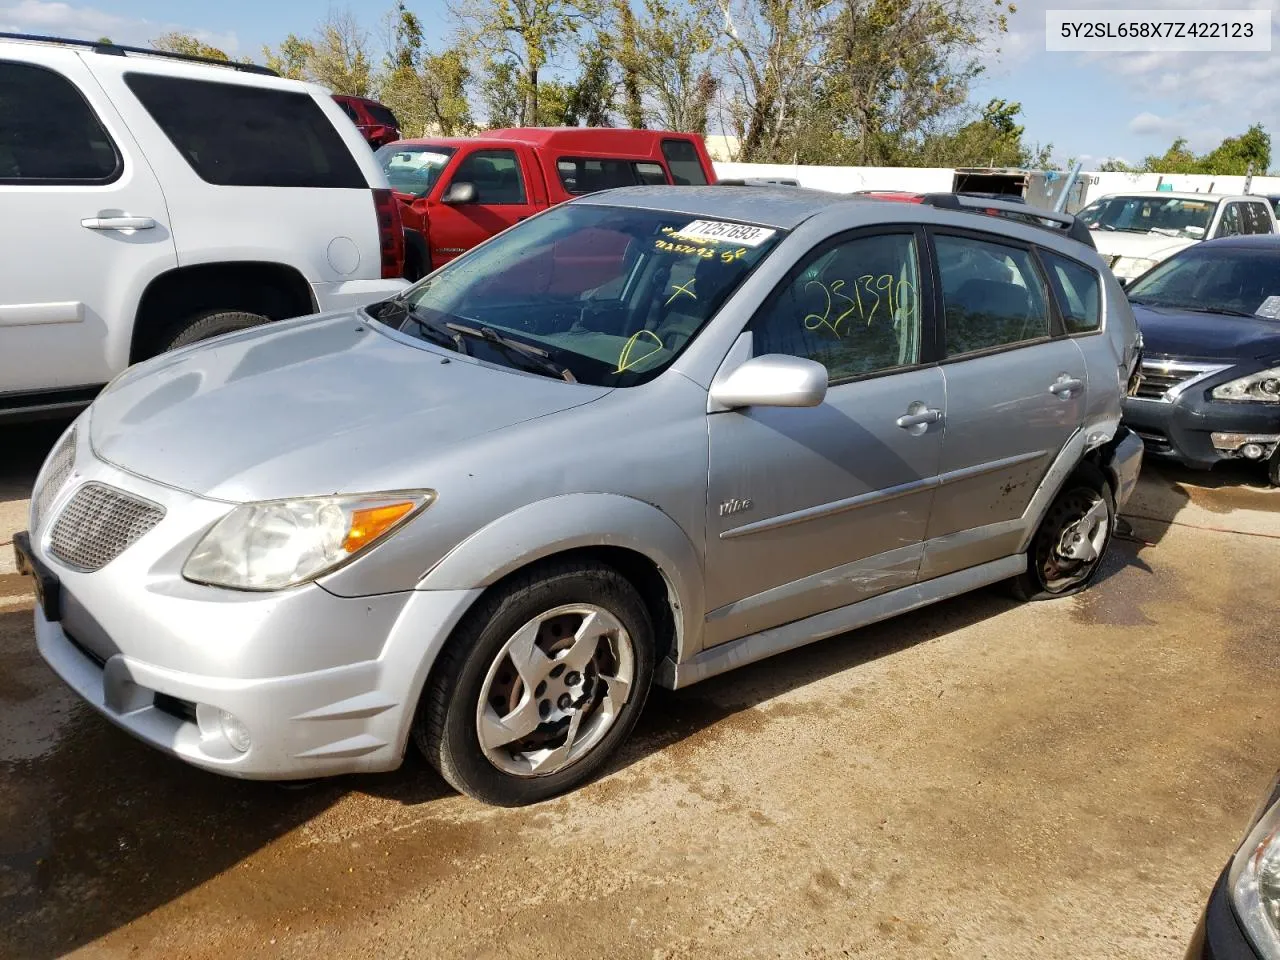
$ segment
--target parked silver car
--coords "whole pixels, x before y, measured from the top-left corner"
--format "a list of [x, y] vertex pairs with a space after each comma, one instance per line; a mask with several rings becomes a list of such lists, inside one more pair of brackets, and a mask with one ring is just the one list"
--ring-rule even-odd
[[1142, 444], [1120, 427], [1122, 395], [1138, 361], [1136, 324], [1122, 291], [1093, 251], [1057, 230], [935, 205], [841, 198], [801, 189], [643, 188], [620, 189], [563, 204], [492, 239], [389, 302], [233, 334], [150, 360], [116, 378], [54, 448], [36, 483], [28, 536], [16, 538], [21, 566], [37, 575], [36, 638], [44, 658], [86, 700], [129, 733], [203, 768], [246, 778], [293, 778], [397, 768], [412, 737], [454, 787], [498, 805], [531, 803], [573, 787], [600, 771], [634, 724], [652, 681], [674, 689], [821, 638], [1005, 579], [1027, 598], [1063, 596], [1091, 582], [1139, 471]]

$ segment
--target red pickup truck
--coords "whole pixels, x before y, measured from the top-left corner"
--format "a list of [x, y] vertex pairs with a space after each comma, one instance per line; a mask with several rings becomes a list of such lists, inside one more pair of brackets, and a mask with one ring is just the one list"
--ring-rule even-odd
[[406, 277], [412, 281], [515, 223], [574, 196], [622, 186], [645, 184], [701, 185], [717, 182], [703, 139], [697, 135], [645, 130], [593, 128], [523, 128], [492, 130], [477, 138], [439, 138], [401, 141], [381, 147], [377, 154], [399, 201], [406, 234]]

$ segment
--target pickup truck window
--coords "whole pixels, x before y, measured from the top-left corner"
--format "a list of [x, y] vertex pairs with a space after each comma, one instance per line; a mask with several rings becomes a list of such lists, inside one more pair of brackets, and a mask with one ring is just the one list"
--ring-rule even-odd
[[565, 157], [557, 160], [557, 171], [562, 185], [569, 194], [578, 195], [638, 184], [669, 184], [665, 171], [660, 164], [612, 159]]
[[708, 182], [695, 146], [690, 141], [669, 139], [662, 142], [662, 149], [675, 183], [679, 185], [706, 185]]
[[452, 177], [451, 185], [464, 182], [474, 184], [476, 191], [476, 203], [483, 205], [518, 205], [527, 203], [523, 180], [516, 154], [513, 150], [494, 149], [476, 151], [465, 157]]
[[447, 346], [450, 329], [464, 337], [463, 349], [484, 360], [535, 373], [542, 372], [493, 339], [514, 340], [551, 361], [552, 368], [567, 368], [577, 382], [625, 388], [655, 378], [694, 339], [748, 274], [774, 249], [784, 232], [772, 228], [693, 217], [687, 214], [591, 204], [564, 204], [518, 226], [448, 264], [405, 295], [395, 323], [404, 333]]
[[456, 152], [455, 148], [439, 145], [408, 145], [395, 143], [379, 148], [375, 155], [381, 164], [393, 190], [418, 197], [424, 196], [430, 192], [449, 161]]

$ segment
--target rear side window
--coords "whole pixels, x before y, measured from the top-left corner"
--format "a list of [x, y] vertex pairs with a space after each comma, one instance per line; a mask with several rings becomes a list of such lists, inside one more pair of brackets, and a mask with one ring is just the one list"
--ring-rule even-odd
[[706, 185], [708, 182], [695, 146], [691, 141], [670, 139], [662, 141], [662, 151], [676, 185]]
[[1240, 203], [1228, 203], [1224, 207], [1221, 219], [1215, 237], [1223, 237], [1240, 235], [1242, 231], [1242, 225], [1240, 215]]
[[946, 354], [948, 358], [1045, 338], [1050, 334], [1046, 291], [1028, 250], [965, 237], [937, 236], [935, 243], [944, 304], [946, 331]]
[[383, 105], [375, 102], [370, 102], [365, 104], [366, 109], [375, 123], [399, 128], [398, 120], [391, 110]]
[[126, 83], [202, 181], [221, 186], [258, 186], [368, 189], [367, 182], [338, 132], [313, 99], [304, 93], [248, 86], [134, 73], [125, 75]]
[[354, 123], [358, 124], [361, 122], [359, 114], [351, 104], [339, 101], [338, 104], [340, 107]]
[[1250, 202], [1242, 205], [1243, 209], [1244, 232], [1248, 234], [1267, 234], [1273, 232], [1270, 218], [1265, 206], [1259, 202]]
[[1048, 270], [1051, 284], [1054, 288], [1068, 333], [1083, 333], [1098, 330], [1100, 325], [1100, 281], [1098, 275], [1091, 269], [1081, 264], [1041, 249], [1041, 256]]
[[562, 185], [567, 192], [575, 195], [634, 185], [638, 182], [632, 161], [594, 158], [562, 158], [557, 161], [557, 171]]
[[645, 162], [640, 162], [635, 165], [638, 181], [642, 185], [665, 185], [669, 183], [665, 170], [659, 163]]
[[120, 157], [111, 139], [78, 89], [62, 75], [42, 67], [5, 61], [0, 63], [0, 184], [104, 184], [119, 178], [121, 167]]

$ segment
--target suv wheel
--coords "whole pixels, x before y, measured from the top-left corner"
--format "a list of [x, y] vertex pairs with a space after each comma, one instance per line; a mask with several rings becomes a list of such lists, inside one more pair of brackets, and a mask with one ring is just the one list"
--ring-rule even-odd
[[611, 568], [583, 563], [564, 563], [538, 569], [497, 589], [469, 613], [441, 652], [415, 721], [414, 738], [426, 757], [455, 789], [488, 803], [513, 807], [537, 802], [579, 786], [599, 772], [631, 730], [643, 706], [654, 670], [653, 628], [648, 611], [632, 584]]
[[1279, 445], [1271, 458], [1268, 465], [1268, 477], [1269, 481], [1272, 486], [1280, 487], [1280, 447]]
[[209, 338], [263, 324], [269, 321], [268, 317], [243, 311], [213, 310], [198, 314], [178, 324], [171, 332], [167, 341], [162, 344], [161, 352], [183, 347]]
[[1032, 601], [1067, 596], [1084, 589], [1095, 579], [1111, 542], [1116, 516], [1113, 496], [1102, 474], [1081, 470], [1071, 477], [1050, 506], [1028, 550], [1028, 569], [1012, 582], [1014, 594], [1022, 600]]

